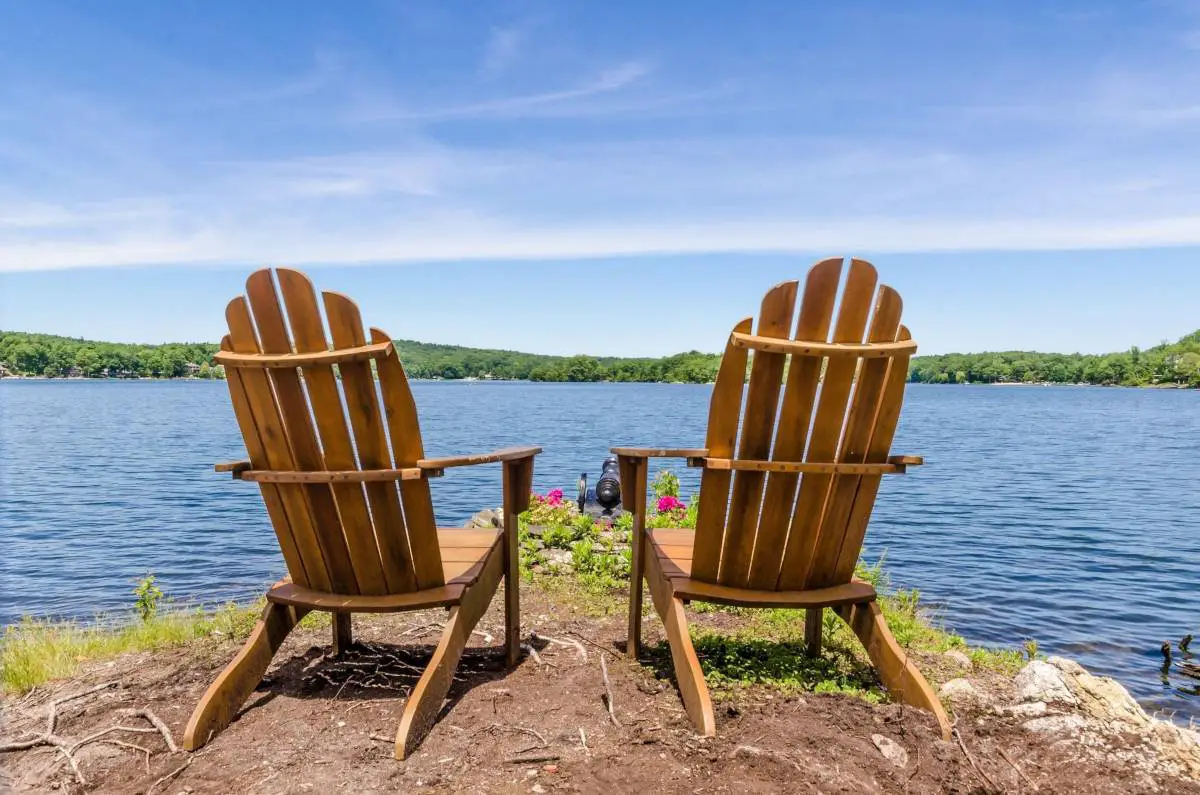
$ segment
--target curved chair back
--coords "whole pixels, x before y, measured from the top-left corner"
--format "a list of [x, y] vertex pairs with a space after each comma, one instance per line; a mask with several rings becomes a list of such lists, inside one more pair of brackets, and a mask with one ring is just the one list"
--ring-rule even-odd
[[337, 594], [380, 595], [402, 593], [444, 584], [428, 480], [416, 464], [424, 455], [416, 409], [404, 370], [388, 335], [372, 328], [368, 342], [357, 305], [341, 293], [322, 292], [325, 322], [311, 281], [299, 271], [261, 269], [248, 277], [247, 295], [234, 298], [225, 309], [229, 331], [215, 360], [224, 365], [235, 414], [248, 451], [251, 469], [240, 476], [258, 482], [291, 578], [298, 585]]
[[[706, 446], [708, 458], [703, 472], [691, 577], [698, 580], [734, 587], [768, 590], [801, 590], [844, 584], [852, 577], [882, 474], [903, 471], [904, 462], [889, 462], [889, 451], [899, 416], [910, 358], [917, 347], [901, 322], [902, 300], [892, 288], [878, 285], [875, 267], [862, 260], [851, 260], [841, 291], [843, 260], [831, 259], [817, 263], [809, 272], [797, 316], [797, 281], [781, 283], [766, 294], [753, 335], [750, 317], [736, 325], [729, 339], [711, 398]], [[744, 387], [748, 360], [752, 357], [748, 385]]]

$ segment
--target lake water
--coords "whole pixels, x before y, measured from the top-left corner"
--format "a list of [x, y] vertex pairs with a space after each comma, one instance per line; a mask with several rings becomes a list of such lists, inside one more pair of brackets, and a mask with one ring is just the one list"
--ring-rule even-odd
[[[1043, 652], [1072, 655], [1097, 672], [1116, 676], [1150, 708], [1200, 718], [1195, 679], [1160, 679], [1160, 642], [1200, 631], [1200, 392], [1056, 387], [1024, 388], [912, 385], [894, 451], [925, 456], [927, 465], [884, 481], [866, 542], [869, 558], [885, 553], [894, 585], [918, 588], [946, 625], [978, 644], [1015, 646], [1032, 637]], [[26, 614], [82, 616], [129, 607], [133, 579], [151, 569], [171, 597], [208, 602], [256, 596], [282, 572], [282, 562], [256, 486], [213, 473], [211, 463], [245, 457], [225, 386], [219, 382], [4, 381], [0, 383], [0, 625]], [[581, 470], [593, 480], [610, 445], [700, 446], [703, 442], [709, 386], [420, 382], [413, 385], [429, 456], [537, 442], [547, 449], [537, 460], [535, 487], [541, 492], [559, 486], [570, 494]], [[458, 526], [476, 510], [500, 502], [499, 467], [452, 470], [432, 485], [440, 525]], [[699, 485], [696, 471], [676, 468], [686, 497]]]

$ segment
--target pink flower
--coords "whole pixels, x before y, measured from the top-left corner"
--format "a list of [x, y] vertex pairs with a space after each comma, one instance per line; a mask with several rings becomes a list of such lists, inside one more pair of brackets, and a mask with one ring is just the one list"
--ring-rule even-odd
[[673, 496], [662, 496], [657, 503], [657, 509], [658, 513], [666, 513], [677, 510], [686, 509], [686, 506], [677, 498]]
[[563, 502], [563, 491], [560, 489], [554, 489], [547, 493], [545, 501], [548, 505], [555, 506], [560, 506]]

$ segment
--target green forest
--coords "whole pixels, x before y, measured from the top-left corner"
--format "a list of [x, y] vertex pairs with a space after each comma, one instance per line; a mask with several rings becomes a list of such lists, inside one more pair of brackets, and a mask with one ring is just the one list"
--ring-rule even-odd
[[[663, 358], [628, 358], [579, 356], [563, 357], [395, 340], [394, 344], [410, 378], [460, 379], [465, 378], [574, 382], [605, 381], [707, 383], [714, 379], [720, 356], [692, 351]], [[168, 378], [179, 377], [222, 378], [224, 369], [211, 363], [218, 346], [211, 343], [175, 343], [156, 345], [110, 343], [42, 334], [0, 331], [0, 375], [61, 377]]]
[[1174, 385], [1200, 388], [1200, 330], [1171, 343], [1165, 343], [1143, 350], [1135, 346], [1124, 352], [1097, 355], [1044, 353], [1021, 351], [969, 354], [950, 354], [914, 357], [910, 369], [909, 381], [927, 383], [1041, 383], [1143, 386]]
[[[1078, 383], [1133, 386], [1174, 385], [1200, 387], [1200, 330], [1173, 343], [1103, 355], [1009, 352], [918, 356], [912, 360], [909, 381], [926, 383]], [[563, 357], [395, 340], [396, 348], [411, 378], [446, 379], [476, 378], [557, 382], [643, 382], [708, 383], [714, 379], [721, 356], [694, 351], [661, 358], [631, 358], [579, 356]], [[212, 343], [127, 344], [93, 341], [51, 335], [0, 331], [0, 375], [112, 378], [178, 377], [221, 378], [224, 370], [210, 361], [218, 348]]]

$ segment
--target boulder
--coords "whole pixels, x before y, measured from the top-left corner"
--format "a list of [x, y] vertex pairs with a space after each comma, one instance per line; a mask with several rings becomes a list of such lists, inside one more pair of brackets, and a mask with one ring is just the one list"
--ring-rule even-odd
[[973, 686], [970, 681], [964, 678], [955, 678], [944, 683], [939, 690], [939, 696], [953, 702], [978, 702], [984, 700], [983, 694]]
[[1033, 701], [1054, 702], [1075, 705], [1078, 701], [1065, 682], [1063, 672], [1058, 668], [1045, 661], [1035, 660], [1028, 663], [1018, 674], [1014, 682], [1017, 700], [1028, 702]]
[[970, 657], [960, 650], [953, 649], [944, 652], [943, 656], [949, 661], [953, 663], [959, 668], [965, 670], [970, 670], [974, 667]]
[[906, 750], [895, 741], [883, 735], [877, 734], [873, 734], [871, 738], [873, 742], [883, 757], [899, 768], [904, 768], [907, 764], [908, 759]]
[[465, 526], [473, 528], [500, 528], [503, 524], [503, 514], [502, 509], [485, 509], [474, 514]]
[[1075, 714], [1059, 714], [1036, 718], [1023, 723], [1022, 727], [1028, 731], [1040, 733], [1068, 734], [1075, 735], [1086, 726], [1087, 722], [1082, 716]]

